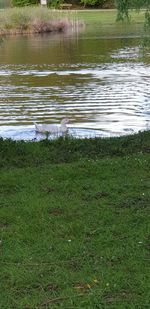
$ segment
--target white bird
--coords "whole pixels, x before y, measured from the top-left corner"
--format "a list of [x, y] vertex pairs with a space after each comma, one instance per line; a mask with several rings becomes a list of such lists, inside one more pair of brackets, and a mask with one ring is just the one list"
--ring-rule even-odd
[[64, 120], [63, 118], [60, 125], [54, 124], [38, 124], [34, 122], [35, 128], [36, 131], [40, 133], [46, 133], [53, 134], [55, 134], [53, 135], [62, 133], [63, 134], [67, 133], [68, 129], [66, 125], [69, 121], [69, 119], [68, 118], [64, 118]]

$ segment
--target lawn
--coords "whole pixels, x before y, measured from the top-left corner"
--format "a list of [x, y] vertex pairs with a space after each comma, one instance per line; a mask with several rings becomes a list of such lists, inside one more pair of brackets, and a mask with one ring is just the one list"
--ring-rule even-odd
[[149, 227], [150, 183], [150, 132], [145, 132], [128, 137], [105, 139], [84, 140], [60, 139], [56, 141], [46, 141], [35, 143], [6, 141], [0, 140], [0, 157], [1, 171], [0, 175], [1, 233], [1, 308], [19, 309], [42, 308], [101, 308], [149, 308], [149, 275], [148, 271], [150, 238]]
[[[115, 10], [87, 10], [82, 11], [82, 10], [77, 11], [77, 17], [82, 20], [84, 20], [85, 24], [96, 24], [101, 22], [103, 25], [108, 24], [116, 24], [117, 10], [113, 9]], [[146, 11], [142, 10], [139, 12], [135, 10], [130, 10], [130, 12], [129, 14], [131, 23], [143, 23], [144, 21], [145, 12]]]

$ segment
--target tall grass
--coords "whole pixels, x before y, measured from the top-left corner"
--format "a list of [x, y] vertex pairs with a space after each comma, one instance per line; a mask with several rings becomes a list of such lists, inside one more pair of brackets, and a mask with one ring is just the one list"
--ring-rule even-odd
[[38, 33], [56, 31], [61, 31], [72, 28], [77, 25], [76, 14], [75, 12], [66, 12], [58, 11], [46, 8], [38, 7], [26, 7], [22, 8], [11, 8], [3, 10], [0, 14], [0, 34], [15, 33]]

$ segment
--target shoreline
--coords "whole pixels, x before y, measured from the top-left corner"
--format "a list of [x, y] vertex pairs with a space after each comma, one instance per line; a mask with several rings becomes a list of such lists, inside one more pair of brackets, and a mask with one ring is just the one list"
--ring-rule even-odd
[[[33, 141], [16, 140], [6, 139], [0, 138], [0, 164], [1, 168], [7, 166], [20, 166], [18, 167], [35, 166], [37, 161], [39, 163], [42, 157], [41, 164], [58, 164], [63, 162], [66, 163], [77, 161], [83, 158], [87, 159], [91, 159], [95, 160], [110, 157], [122, 157], [130, 155], [141, 154], [145, 154], [150, 155], [150, 147], [149, 143], [150, 137], [150, 130], [124, 136], [103, 138], [99, 137], [94, 138], [90, 139], [86, 138], [85, 139], [77, 138], [77, 139], [69, 137], [60, 137], [57, 139], [51, 140], [45, 139], [37, 142]], [[34, 153], [36, 153], [36, 161], [34, 159]], [[49, 152], [51, 149], [51, 156], [49, 156]]]

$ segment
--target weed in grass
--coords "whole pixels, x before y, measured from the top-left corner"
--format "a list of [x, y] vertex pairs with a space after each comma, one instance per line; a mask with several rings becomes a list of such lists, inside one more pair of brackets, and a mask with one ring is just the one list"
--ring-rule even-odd
[[100, 191], [102, 192], [97, 192], [93, 193], [93, 192], [91, 193], [89, 192], [85, 194], [84, 192], [83, 196], [83, 200], [86, 201], [95, 200], [93, 199], [99, 200], [101, 199], [109, 196], [109, 193], [108, 192]]
[[149, 207], [150, 203], [150, 197], [145, 197], [143, 194], [143, 196], [128, 198], [121, 203], [120, 206], [120, 207], [127, 208], [134, 208], [135, 211], [140, 208], [140, 209]]
[[63, 215], [63, 210], [58, 208], [53, 208], [48, 211], [48, 212], [50, 215], [57, 216]]

